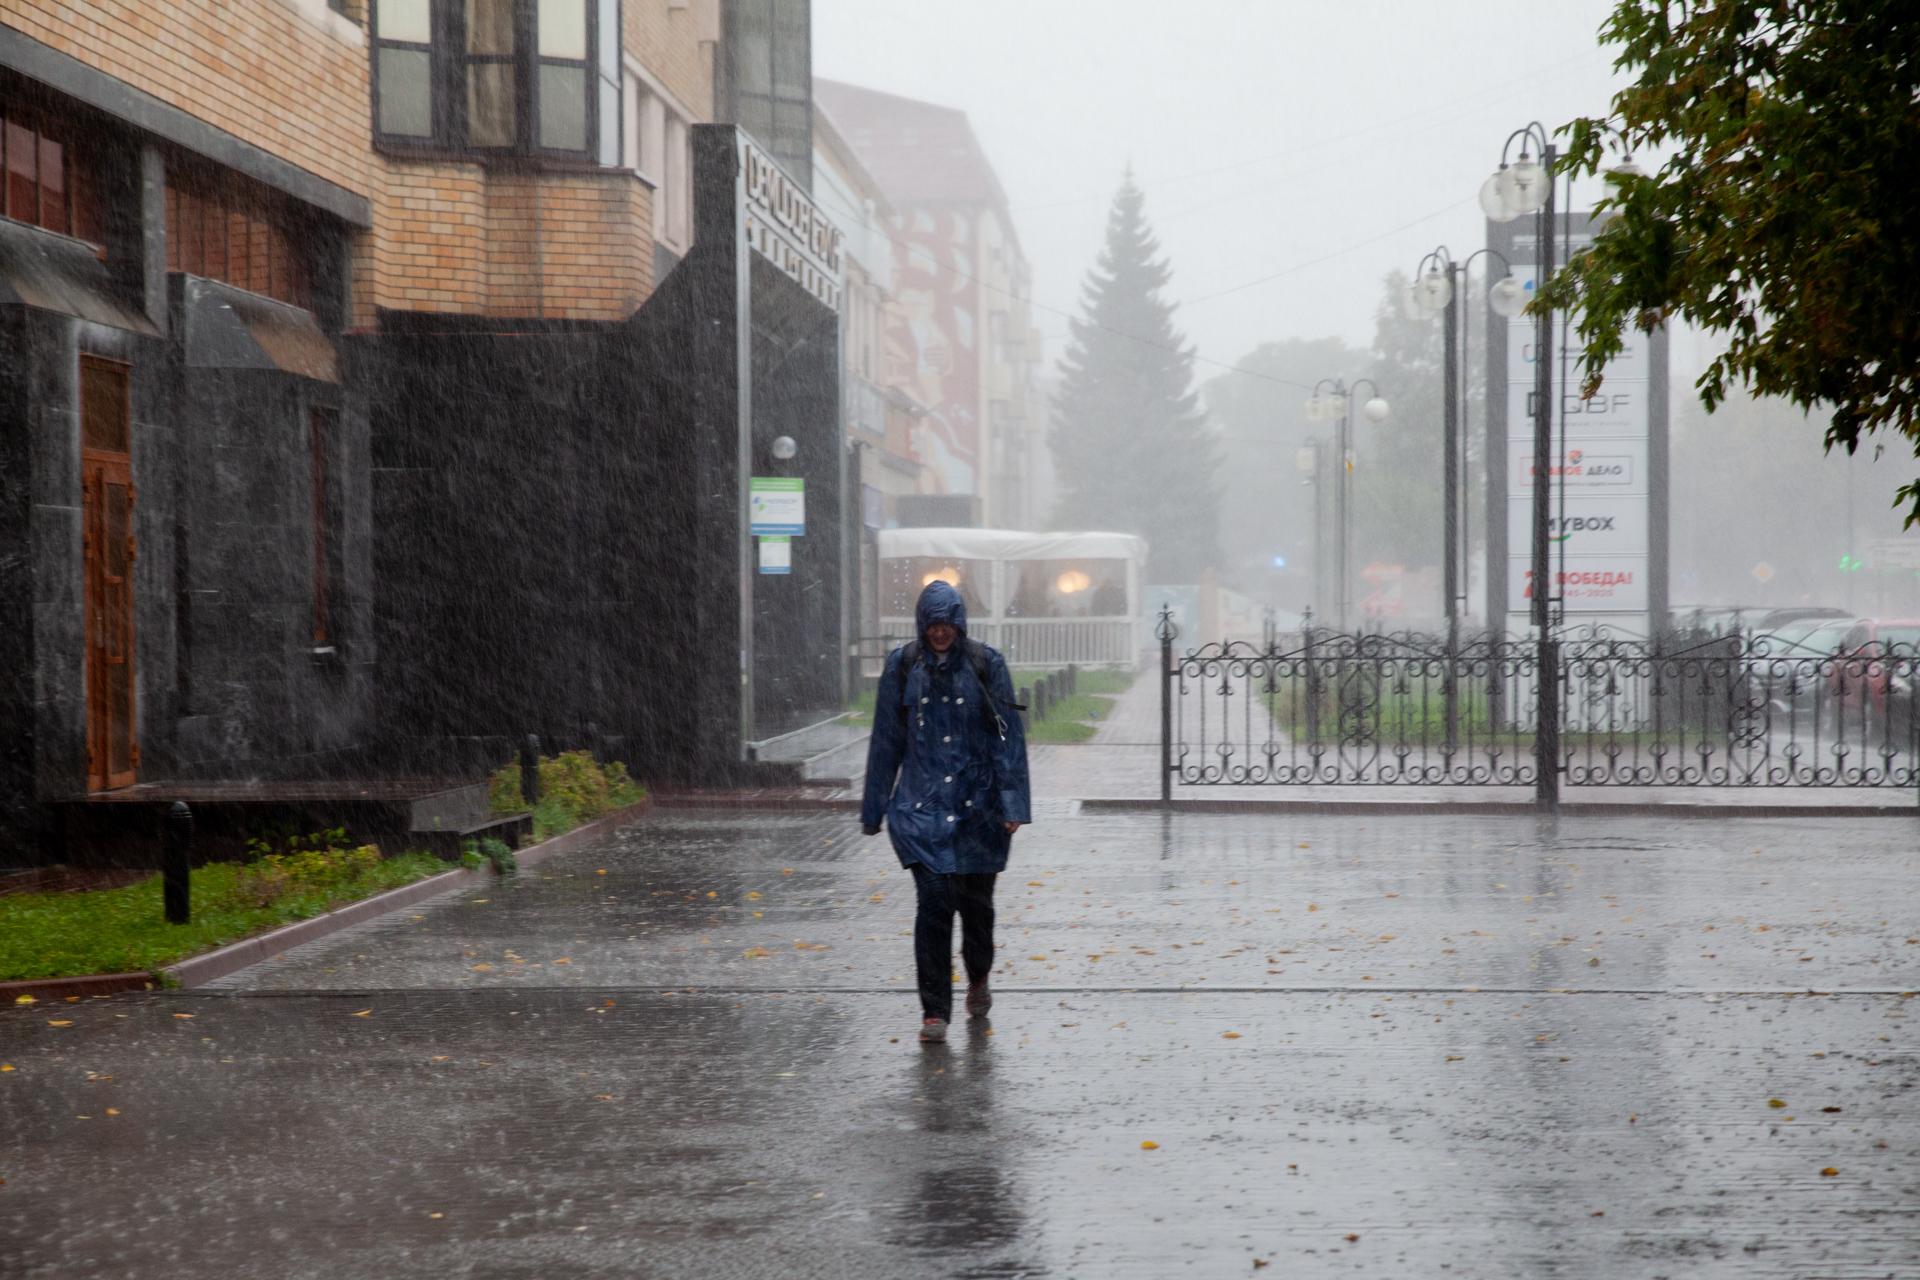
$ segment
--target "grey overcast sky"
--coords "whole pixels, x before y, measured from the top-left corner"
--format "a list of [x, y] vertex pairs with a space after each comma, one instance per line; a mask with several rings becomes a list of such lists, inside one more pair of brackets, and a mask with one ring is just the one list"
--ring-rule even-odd
[[1437, 243], [1463, 254], [1484, 242], [1476, 194], [1509, 131], [1535, 118], [1554, 128], [1576, 114], [1601, 112], [1623, 80], [1596, 37], [1611, 0], [813, 0], [815, 73], [965, 109], [1005, 187], [1030, 262], [1049, 363], [1059, 355], [1081, 282], [1100, 244], [1108, 202], [1129, 162], [1146, 194], [1148, 214], [1172, 262], [1180, 325], [1207, 362], [1233, 362], [1263, 340], [1330, 335], [1366, 345], [1386, 271], [1408, 271]]

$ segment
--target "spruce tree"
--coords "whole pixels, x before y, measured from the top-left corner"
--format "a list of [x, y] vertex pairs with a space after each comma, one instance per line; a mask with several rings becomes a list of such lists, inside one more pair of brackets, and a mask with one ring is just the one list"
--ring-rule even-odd
[[1070, 321], [1071, 340], [1063, 358], [1050, 438], [1059, 493], [1055, 521], [1063, 529], [1104, 529], [1139, 534], [1150, 543], [1149, 578], [1162, 583], [1190, 583], [1220, 564], [1218, 446], [1193, 389], [1193, 353], [1174, 326], [1173, 305], [1161, 295], [1172, 273], [1143, 214], [1143, 195], [1128, 172], [1108, 217], [1105, 245], [1082, 287], [1082, 316]]

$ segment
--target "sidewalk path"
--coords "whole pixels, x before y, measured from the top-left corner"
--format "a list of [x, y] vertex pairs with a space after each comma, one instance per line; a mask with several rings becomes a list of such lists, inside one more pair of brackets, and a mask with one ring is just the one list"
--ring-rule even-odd
[[530, 872], [332, 937], [210, 989], [1, 1010], [0, 1272], [12, 1277], [793, 1277], [1243, 1275], [1510, 1276], [1889, 1276], [1912, 1272], [1920, 1059], [1909, 993], [1920, 984], [1920, 875], [1906, 824], [1883, 821], [1670, 822], [1637, 818], [1099, 814], [1056, 800], [1021, 837], [1003, 887], [995, 1017], [930, 1050], [915, 1044], [909, 948], [912, 890], [885, 847], [842, 814], [662, 814]]

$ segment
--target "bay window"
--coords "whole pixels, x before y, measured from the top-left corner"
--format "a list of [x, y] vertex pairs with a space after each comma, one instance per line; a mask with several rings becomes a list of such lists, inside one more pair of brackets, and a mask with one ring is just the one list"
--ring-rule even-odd
[[376, 140], [386, 148], [567, 157], [617, 165], [621, 152], [619, 0], [372, 0], [372, 18]]

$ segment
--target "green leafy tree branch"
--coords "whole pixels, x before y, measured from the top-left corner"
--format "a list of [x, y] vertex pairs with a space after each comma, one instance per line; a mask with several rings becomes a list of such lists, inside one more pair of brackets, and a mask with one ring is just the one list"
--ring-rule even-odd
[[[1902, 0], [1622, 0], [1600, 33], [1621, 50], [1615, 67], [1639, 73], [1603, 117], [1579, 117], [1560, 131], [1570, 141], [1557, 171], [1595, 176], [1606, 165], [1608, 149], [1669, 154], [1654, 174], [1608, 173], [1608, 193], [1595, 208], [1611, 217], [1590, 247], [1559, 272], [1534, 303], [1575, 313], [1587, 394], [1630, 324], [1647, 331], [1678, 317], [1727, 340], [1696, 385], [1709, 412], [1737, 385], [1828, 415], [1826, 446], [1856, 450], [1864, 437], [1882, 429], [1906, 436], [1920, 457], [1920, 318], [1913, 287], [1920, 278], [1920, 14]], [[1919, 477], [1896, 490], [1908, 528], [1920, 523]]]

